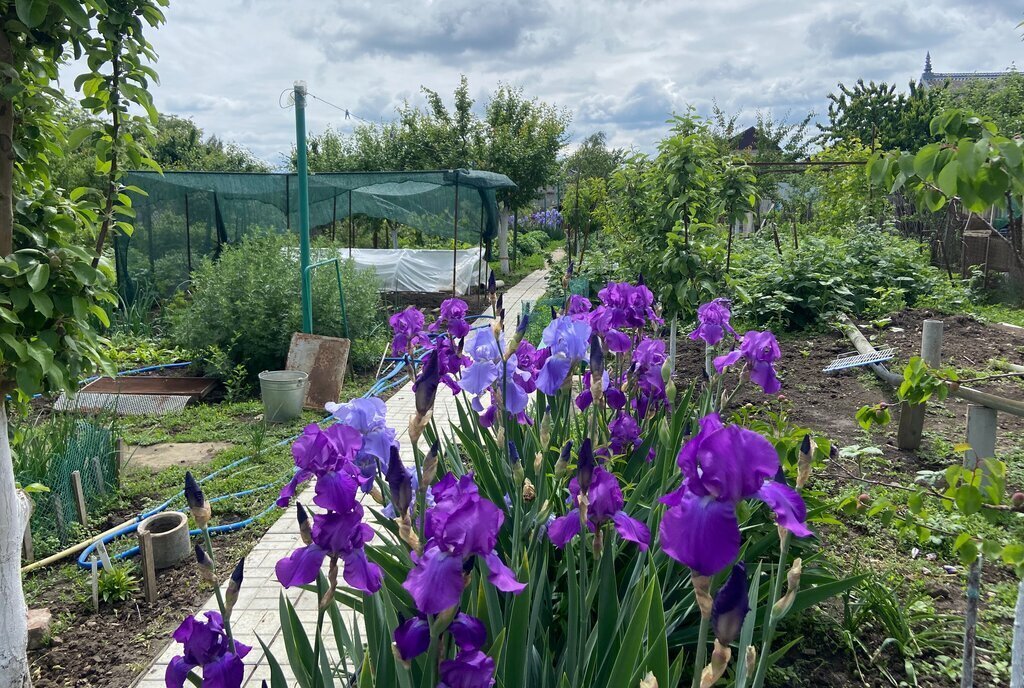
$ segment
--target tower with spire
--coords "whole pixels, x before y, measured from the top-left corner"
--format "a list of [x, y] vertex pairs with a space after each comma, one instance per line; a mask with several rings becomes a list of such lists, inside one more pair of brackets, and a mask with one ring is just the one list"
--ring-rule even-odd
[[930, 55], [930, 50], [926, 54], [924, 70], [922, 77], [922, 81], [928, 79], [932, 73], [932, 67]]

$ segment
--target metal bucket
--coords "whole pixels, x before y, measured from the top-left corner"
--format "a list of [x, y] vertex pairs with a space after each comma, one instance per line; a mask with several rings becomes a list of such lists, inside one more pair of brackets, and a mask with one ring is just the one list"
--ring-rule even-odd
[[303, 371], [264, 371], [259, 374], [261, 395], [265, 410], [264, 417], [266, 421], [275, 423], [288, 421], [298, 417], [301, 413], [308, 374]]

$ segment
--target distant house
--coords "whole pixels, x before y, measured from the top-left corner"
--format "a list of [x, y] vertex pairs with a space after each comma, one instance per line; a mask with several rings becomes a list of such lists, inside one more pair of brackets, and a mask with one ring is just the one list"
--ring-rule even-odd
[[923, 87], [942, 86], [948, 83], [953, 88], [975, 81], [984, 80], [995, 80], [1006, 75], [1006, 72], [933, 72], [930, 51], [926, 55], [924, 70], [918, 84]]

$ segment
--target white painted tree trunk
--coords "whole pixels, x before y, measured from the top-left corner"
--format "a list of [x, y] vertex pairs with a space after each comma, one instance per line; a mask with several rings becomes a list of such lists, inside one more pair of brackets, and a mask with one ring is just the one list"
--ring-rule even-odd
[[391, 237], [392, 249], [399, 249], [399, 234], [398, 227], [397, 223], [391, 223]]
[[510, 270], [508, 233], [508, 217], [504, 203], [499, 204], [499, 253], [501, 270], [502, 274], [508, 274]]
[[27, 655], [27, 613], [23, 594], [20, 568], [21, 564], [21, 545], [30, 507], [27, 497], [15, 489], [12, 457], [8, 436], [8, 425], [5, 404], [0, 395], [0, 688], [26, 688], [31, 685]]
[[1024, 688], [1024, 578], [1018, 585], [1018, 592], [1013, 629], [1011, 682], [1009, 688]]

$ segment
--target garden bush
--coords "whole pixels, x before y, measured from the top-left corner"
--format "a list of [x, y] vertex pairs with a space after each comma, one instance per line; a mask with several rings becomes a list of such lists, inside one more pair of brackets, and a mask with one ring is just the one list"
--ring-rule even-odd
[[[196, 352], [215, 346], [224, 351], [231, 363], [244, 365], [251, 379], [263, 370], [282, 368], [285, 363], [291, 336], [301, 329], [299, 268], [295, 255], [298, 250], [283, 237], [245, 238], [239, 245], [226, 248], [218, 261], [204, 260], [194, 272], [189, 293], [176, 298], [167, 309], [171, 338], [174, 344]], [[342, 272], [350, 339], [358, 340], [369, 337], [381, 320], [377, 279], [372, 273], [356, 271], [351, 264], [344, 264]], [[315, 272], [312, 286], [314, 329], [318, 335], [344, 336], [335, 277], [330, 265]]]
[[931, 265], [927, 247], [916, 241], [901, 237], [893, 231], [869, 225], [856, 227], [833, 235], [809, 235], [800, 239], [799, 248], [784, 247], [779, 255], [770, 236], [755, 236], [744, 247], [741, 243], [734, 251], [731, 286], [736, 298], [736, 314], [745, 322], [755, 325], [776, 325], [792, 331], [823, 324], [836, 314], [844, 312], [857, 316], [881, 316], [906, 307], [938, 307], [948, 309], [963, 305], [967, 292], [960, 283], [953, 284], [942, 271]]

